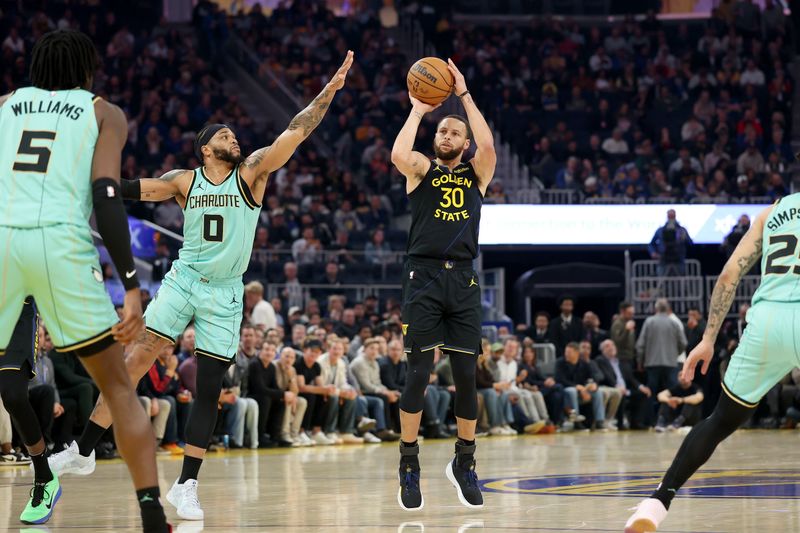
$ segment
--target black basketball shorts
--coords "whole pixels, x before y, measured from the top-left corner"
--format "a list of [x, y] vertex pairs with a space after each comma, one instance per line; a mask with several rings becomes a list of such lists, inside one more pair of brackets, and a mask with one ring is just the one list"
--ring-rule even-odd
[[482, 313], [481, 294], [478, 274], [473, 270], [472, 261], [448, 261], [429, 259], [409, 258], [405, 266], [402, 287], [403, 297], [402, 316], [405, 353], [411, 353], [414, 346], [424, 352], [438, 347], [444, 351], [475, 355], [480, 350]]
[[30, 364], [31, 378], [35, 367], [35, 358], [38, 347], [38, 316], [33, 298], [27, 297], [20, 316], [17, 322], [8, 345], [4, 352], [0, 352], [0, 371], [20, 371], [27, 360]]

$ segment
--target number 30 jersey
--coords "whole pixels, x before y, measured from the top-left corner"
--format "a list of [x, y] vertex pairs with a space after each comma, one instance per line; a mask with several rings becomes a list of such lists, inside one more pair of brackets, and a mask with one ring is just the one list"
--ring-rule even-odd
[[480, 191], [477, 177], [470, 162], [461, 163], [451, 171], [448, 167], [438, 164], [433, 160], [429, 169], [422, 181], [408, 196], [412, 215], [407, 251], [408, 256], [424, 257], [436, 259], [471, 260], [477, 257], [480, 219], [483, 197]]
[[762, 235], [762, 254], [761, 267], [762, 277], [760, 285], [753, 297], [753, 304], [763, 300], [775, 302], [800, 302], [800, 266], [798, 240], [800, 236], [800, 194], [792, 194], [780, 200], [774, 207], [765, 222]]
[[70, 224], [88, 228], [88, 220], [92, 210], [91, 187], [91, 170], [98, 130], [94, 106], [95, 96], [90, 92], [80, 89], [49, 91], [32, 87], [16, 90], [0, 108], [0, 202], [0, 225], [21, 228], [35, 228], [63, 224]]
[[210, 280], [222, 280], [242, 276], [248, 266], [261, 207], [255, 200], [247, 184], [241, 177], [238, 164], [219, 185], [214, 185], [206, 176], [202, 167], [195, 169], [184, 208], [184, 243], [179, 253], [179, 260]]

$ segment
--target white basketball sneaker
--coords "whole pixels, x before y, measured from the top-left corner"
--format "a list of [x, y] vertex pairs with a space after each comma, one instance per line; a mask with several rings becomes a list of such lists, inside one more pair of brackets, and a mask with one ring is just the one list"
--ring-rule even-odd
[[648, 498], [639, 503], [634, 514], [630, 517], [625, 526], [624, 533], [647, 533], [656, 532], [659, 525], [666, 518], [668, 511], [660, 500], [652, 498]]
[[200, 505], [197, 494], [198, 481], [191, 479], [180, 485], [177, 479], [166, 496], [169, 503], [173, 505], [176, 509], [179, 517], [186, 520], [204, 520], [204, 513]]
[[[76, 441], [73, 441], [68, 448], [60, 452], [54, 454], [48, 457], [48, 463], [51, 470], [59, 476], [66, 474], [88, 475], [94, 472], [96, 465], [94, 449], [89, 456], [85, 457], [81, 455]], [[33, 469], [32, 463], [30, 468]]]

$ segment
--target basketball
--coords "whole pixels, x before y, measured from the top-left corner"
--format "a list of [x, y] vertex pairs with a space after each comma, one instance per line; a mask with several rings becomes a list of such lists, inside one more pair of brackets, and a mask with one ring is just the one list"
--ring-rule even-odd
[[413, 96], [424, 103], [431, 105], [438, 105], [449, 97], [453, 89], [455, 79], [449, 70], [446, 62], [436, 57], [426, 57], [415, 62], [410, 69], [407, 76], [407, 86]]

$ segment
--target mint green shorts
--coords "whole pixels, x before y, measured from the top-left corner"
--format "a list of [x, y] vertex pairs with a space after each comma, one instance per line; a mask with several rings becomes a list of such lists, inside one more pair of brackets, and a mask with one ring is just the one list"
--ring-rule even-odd
[[111, 334], [110, 328], [119, 320], [104, 284], [99, 262], [99, 256], [88, 227], [64, 224], [38, 228], [14, 228], [0, 225], [0, 353], [7, 347], [27, 296], [32, 296], [57, 350], [68, 351], [86, 347], [103, 340]]
[[222, 360], [228, 361], [236, 355], [239, 343], [239, 332], [243, 316], [243, 285], [241, 277], [224, 280], [210, 280], [204, 277], [200, 273], [178, 260], [174, 262], [153, 299], [148, 306], [144, 316], [147, 330], [153, 334], [174, 343], [193, 319], [194, 320], [196, 353]]
[[732, 357], [723, 380], [723, 388], [730, 397], [741, 404], [750, 407], [755, 407], [766, 393], [794, 368], [800, 365], [800, 306], [796, 303], [782, 303], [761, 301], [749, 309], [747, 316], [747, 324], [739, 345]]

